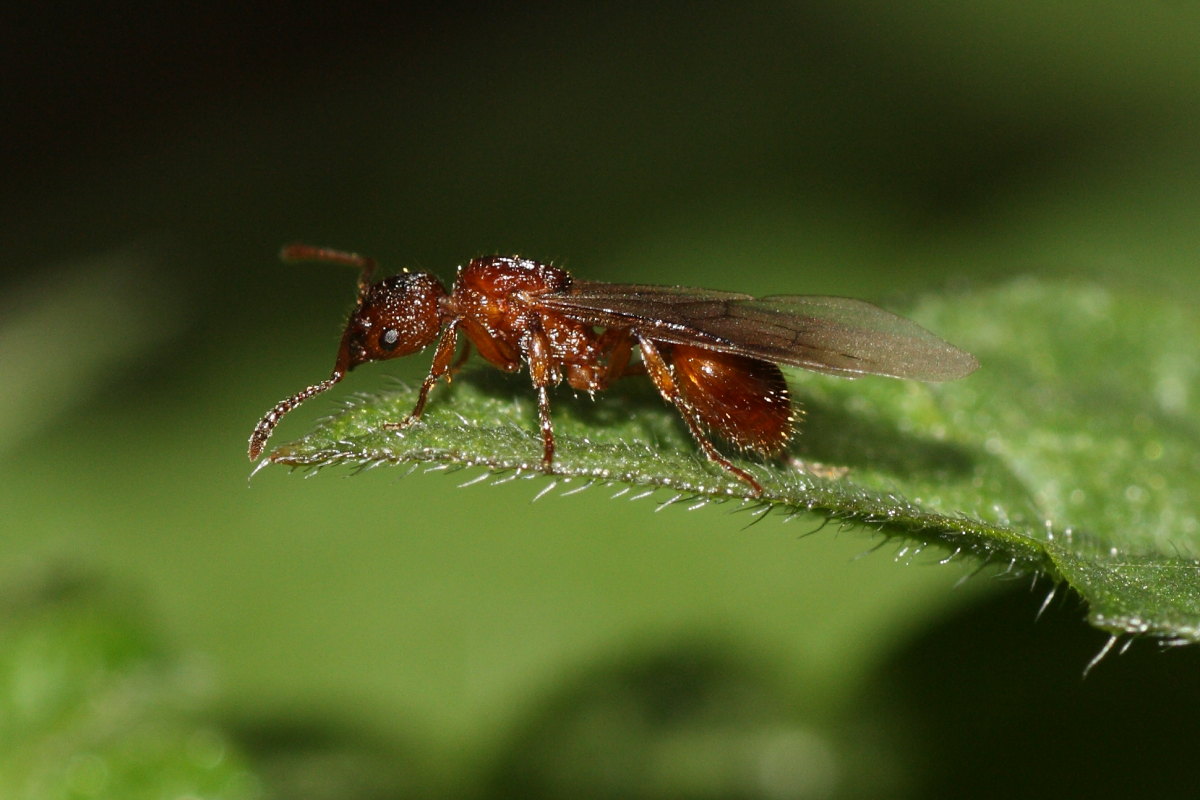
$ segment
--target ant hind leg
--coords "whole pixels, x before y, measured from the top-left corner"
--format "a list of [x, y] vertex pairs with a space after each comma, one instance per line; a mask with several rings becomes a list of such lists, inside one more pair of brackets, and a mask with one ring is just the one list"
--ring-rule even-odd
[[755, 497], [760, 497], [765, 489], [751, 474], [735, 465], [726, 457], [718, 451], [705, 432], [698, 415], [685, 401], [676, 385], [670, 368], [654, 343], [639, 336], [639, 342], [646, 371], [662, 397], [676, 407], [694, 439], [700, 447], [707, 459], [715, 463], [748, 486]]

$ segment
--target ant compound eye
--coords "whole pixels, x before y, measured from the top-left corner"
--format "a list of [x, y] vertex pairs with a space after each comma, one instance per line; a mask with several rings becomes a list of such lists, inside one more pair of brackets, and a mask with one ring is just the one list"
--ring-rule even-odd
[[397, 329], [391, 328], [383, 331], [379, 339], [380, 347], [385, 350], [390, 351], [394, 349], [397, 345], [400, 337]]

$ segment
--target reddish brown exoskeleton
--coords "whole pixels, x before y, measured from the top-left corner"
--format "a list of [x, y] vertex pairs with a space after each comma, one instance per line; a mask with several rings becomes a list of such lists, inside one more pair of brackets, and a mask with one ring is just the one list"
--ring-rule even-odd
[[[556, 451], [548, 390], [565, 379], [574, 390], [600, 392], [621, 376], [646, 373], [666, 402], [674, 404], [705, 456], [761, 494], [762, 484], [719, 452], [708, 437], [710, 430], [740, 448], [766, 456], [780, 454], [793, 433], [795, 416], [780, 364], [849, 377], [870, 374], [939, 382], [962, 377], [979, 367], [975, 358], [908, 320], [863, 301], [839, 297], [779, 295], [762, 298], [712, 290], [579, 281], [561, 269], [528, 259], [495, 256], [475, 259], [459, 272], [450, 293], [430, 274], [405, 272], [371, 284], [376, 262], [360, 255], [296, 244], [282, 250], [284, 261], [330, 261], [359, 268], [357, 308], [350, 315], [331, 377], [277, 404], [259, 422], [249, 439], [249, 458], [258, 458], [280, 417], [307, 399], [332, 387], [357, 365], [411, 354], [437, 343], [431, 366], [410, 416], [386, 427], [401, 430], [421, 417], [430, 389], [468, 356], [470, 344], [491, 364], [509, 373], [528, 367], [537, 396], [543, 451], [541, 466], [549, 472]], [[462, 355], [454, 361], [460, 333], [468, 339]], [[640, 363], [631, 363], [634, 344], [640, 350]]]

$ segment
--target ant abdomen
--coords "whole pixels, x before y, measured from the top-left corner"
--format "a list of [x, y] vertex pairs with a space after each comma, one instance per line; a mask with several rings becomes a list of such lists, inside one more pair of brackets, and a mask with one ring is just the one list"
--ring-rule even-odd
[[780, 368], [770, 362], [688, 345], [658, 345], [665, 359], [672, 367], [675, 384], [686, 406], [694, 412], [708, 429], [738, 447], [769, 456], [780, 452], [792, 437], [794, 416], [789, 390]]

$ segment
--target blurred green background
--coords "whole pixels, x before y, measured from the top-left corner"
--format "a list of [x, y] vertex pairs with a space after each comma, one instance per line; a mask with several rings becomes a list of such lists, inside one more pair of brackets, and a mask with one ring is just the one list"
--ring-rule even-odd
[[[530, 502], [541, 481], [455, 488], [475, 473], [301, 477], [268, 468], [247, 485], [246, 436], [273, 402], [329, 374], [354, 275], [335, 267], [278, 264], [278, 246], [296, 240], [349, 249], [444, 276], [476, 254], [514, 252], [559, 264], [591, 279], [687, 284], [752, 292], [845, 294], [885, 301], [1029, 273], [1086, 275], [1197, 300], [1200, 247], [1200, 6], [1187, 2], [897, 3], [854, 2], [293, 6], [226, 4], [99, 7], [66, 3], [14, 13], [3, 66], [3, 271], [0, 304], [0, 579], [10, 586], [76, 572], [117, 598], [111, 624], [142, 629], [174, 661], [199, 666], [210, 690], [199, 714], [227, 734], [270, 797], [763, 797], [1124, 795], [1133, 790], [1189, 797], [1199, 701], [1197, 653], [1140, 645], [1080, 678], [1105, 636], [1084, 626], [1079, 602], [1067, 597], [1033, 622], [1047, 586], [981, 577], [954, 588], [973, 565], [934, 566], [940, 556], [854, 558], [877, 543], [868, 532], [769, 519], [751, 528], [727, 507], [654, 512], [654, 501], [610, 500], [606, 489]], [[277, 438], [296, 436], [350, 393], [424, 375], [425, 357], [368, 369], [288, 418]]]

